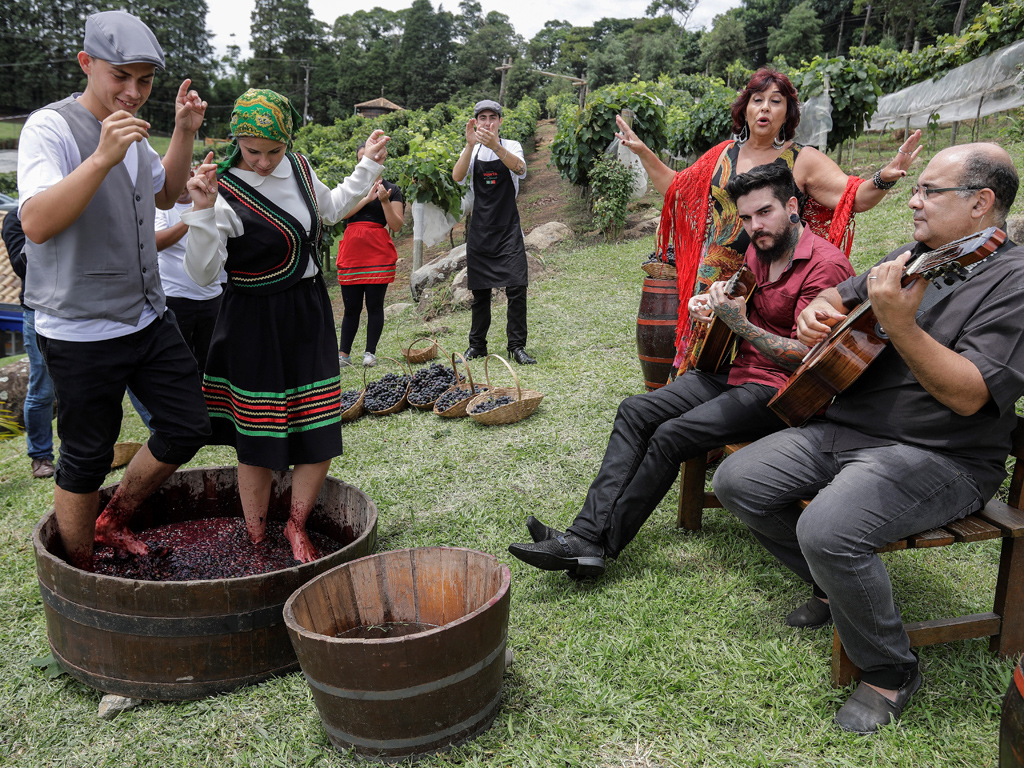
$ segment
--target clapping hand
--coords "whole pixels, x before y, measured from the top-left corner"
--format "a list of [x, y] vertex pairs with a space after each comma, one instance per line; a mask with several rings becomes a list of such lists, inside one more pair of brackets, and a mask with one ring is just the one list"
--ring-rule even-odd
[[378, 129], [373, 131], [367, 140], [364, 147], [364, 157], [368, 157], [378, 163], [383, 163], [387, 156], [386, 144], [391, 138], [385, 135], [383, 130]]

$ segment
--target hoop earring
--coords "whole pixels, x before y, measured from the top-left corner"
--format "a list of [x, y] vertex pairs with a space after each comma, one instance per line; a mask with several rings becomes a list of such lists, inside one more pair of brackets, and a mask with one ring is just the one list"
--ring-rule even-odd
[[739, 134], [734, 134], [734, 139], [738, 145], [743, 145], [749, 138], [749, 129], [748, 125], [745, 121]]
[[773, 141], [773, 148], [778, 149], [782, 149], [786, 143], [785, 126], [780, 131], [778, 135]]

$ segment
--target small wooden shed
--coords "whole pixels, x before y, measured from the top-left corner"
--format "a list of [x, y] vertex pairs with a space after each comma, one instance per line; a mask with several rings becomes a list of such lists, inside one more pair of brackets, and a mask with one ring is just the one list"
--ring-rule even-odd
[[354, 105], [355, 113], [366, 118], [372, 118], [397, 111], [404, 110], [404, 108], [390, 101], [382, 96], [382, 97], [369, 101]]

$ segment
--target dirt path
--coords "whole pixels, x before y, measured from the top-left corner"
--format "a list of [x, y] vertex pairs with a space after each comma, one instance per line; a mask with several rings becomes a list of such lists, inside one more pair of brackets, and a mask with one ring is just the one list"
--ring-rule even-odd
[[[539, 120], [533, 146], [525, 146], [528, 175], [521, 183], [518, 204], [523, 229], [527, 235], [539, 225], [552, 221], [560, 221], [567, 224], [586, 242], [582, 235], [592, 225], [586, 204], [581, 198], [576, 188], [561, 178], [556, 169], [550, 164], [552, 143], [556, 131], [555, 120]], [[396, 268], [396, 280], [388, 288], [386, 304], [411, 301], [409, 286], [413, 250], [412, 227], [408, 223], [402, 234], [395, 242], [399, 257]], [[464, 223], [459, 222], [453, 229], [450, 237], [430, 248], [424, 248], [423, 262], [426, 263], [465, 241]], [[342, 311], [340, 294], [334, 294], [335, 318], [340, 322]], [[411, 214], [411, 208], [406, 206], [407, 223]], [[596, 242], [601, 238], [591, 237]], [[332, 273], [330, 279], [337, 279]]]

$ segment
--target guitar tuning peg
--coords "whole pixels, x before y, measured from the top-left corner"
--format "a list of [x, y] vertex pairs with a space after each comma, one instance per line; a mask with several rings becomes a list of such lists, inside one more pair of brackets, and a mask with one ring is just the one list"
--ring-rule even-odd
[[952, 285], [957, 281], [958, 277], [956, 274], [949, 272], [951, 273], [946, 273], [943, 277], [943, 282], [947, 285]]

